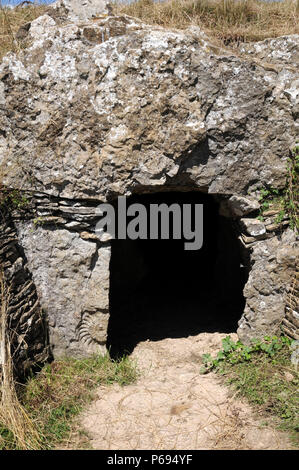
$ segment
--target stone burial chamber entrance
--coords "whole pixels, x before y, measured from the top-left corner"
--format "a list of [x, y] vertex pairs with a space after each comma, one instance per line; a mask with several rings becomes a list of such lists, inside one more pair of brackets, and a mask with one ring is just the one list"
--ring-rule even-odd
[[[36, 310], [28, 303], [32, 317], [28, 317], [21, 304], [14, 302], [17, 307], [15, 318], [24, 318], [24, 329], [30, 333], [43, 312], [51, 352], [54, 358], [67, 356], [82, 357], [92, 354], [104, 354], [108, 349], [114, 358], [132, 351], [137, 343], [146, 339], [155, 340], [190, 336], [203, 332], [237, 332], [240, 339], [247, 344], [250, 339], [278, 333], [281, 322], [291, 321], [284, 319], [285, 299], [295, 268], [297, 256], [295, 246], [296, 234], [290, 229], [275, 233], [271, 218], [261, 221], [257, 219], [259, 206], [254, 199], [236, 194], [208, 193], [191, 186], [176, 184], [158, 188], [147, 186], [127, 197], [115, 195], [101, 201], [114, 211], [118, 228], [118, 211], [114, 210], [119, 198], [126, 201], [126, 207], [139, 203], [149, 215], [151, 205], [178, 205], [181, 209], [185, 206], [203, 205], [202, 225], [203, 229], [202, 246], [197, 250], [186, 250], [186, 239], [174, 239], [170, 230], [169, 239], [151, 238], [140, 239], [103, 236], [96, 230], [102, 218], [99, 214], [99, 200], [75, 200], [39, 193], [31, 199], [32, 211], [43, 219], [41, 224], [36, 224], [31, 218], [7, 219], [3, 228], [1, 263], [6, 263], [6, 276], [12, 283], [23, 265], [31, 276], [37, 299]], [[11, 231], [16, 247], [15, 258], [8, 258], [6, 237]], [[195, 232], [196, 216], [191, 222], [190, 233]], [[133, 215], [127, 217], [127, 227], [137, 218]], [[46, 339], [38, 345], [49, 345]], [[17, 301], [19, 295], [14, 291]]]
[[174, 214], [169, 210], [169, 239], [161, 239], [161, 226], [158, 239], [112, 240], [111, 245], [109, 310], [110, 314], [108, 329], [107, 347], [114, 358], [131, 352], [140, 341], [184, 337], [202, 332], [232, 332], [237, 330], [237, 324], [243, 312], [245, 303], [243, 289], [248, 276], [248, 270], [244, 265], [244, 252], [242, 257], [236, 228], [232, 219], [219, 215], [219, 204], [214, 196], [197, 191], [191, 192], [179, 192], [175, 191], [136, 195], [127, 198], [127, 207], [131, 204], [142, 204], [147, 210], [149, 226], [150, 206], [165, 204], [169, 209], [174, 204], [178, 205], [183, 213], [183, 208], [188, 204], [192, 209], [192, 229], [195, 230], [195, 217], [194, 208], [196, 204], [203, 204], [203, 239], [201, 248], [196, 250], [185, 249], [185, 238], [173, 239]]
[[[10, 316], [22, 345], [16, 345], [19, 363], [29, 369], [33, 363], [45, 361], [50, 352], [53, 357], [84, 357], [93, 354], [105, 354], [108, 348], [114, 356], [130, 351], [141, 340], [192, 335], [202, 331], [236, 331], [244, 344], [255, 338], [279, 333], [282, 327], [293, 339], [298, 339], [297, 309], [286, 310], [286, 303], [297, 269], [298, 241], [288, 213], [282, 217], [275, 205], [260, 217], [262, 190], [283, 191], [286, 186], [288, 158], [297, 141], [298, 127], [296, 122], [298, 77], [293, 65], [297, 54], [297, 37], [285, 37], [246, 47], [237, 53], [222, 48], [197, 27], [177, 31], [145, 24], [133, 18], [106, 14], [95, 21], [90, 10], [85, 9], [83, 18], [64, 8], [49, 11], [26, 26], [22, 33], [28, 47], [4, 57], [0, 65], [0, 172], [2, 188], [19, 194], [19, 202], [6, 210], [0, 222], [0, 265], [7, 283], [12, 286]], [[113, 203], [125, 194], [127, 202], [150, 203], [203, 204], [203, 247], [197, 251], [185, 250], [183, 239], [111, 239], [99, 236], [96, 231], [99, 218], [98, 205]], [[278, 50], [289, 51], [285, 54], [273, 54]]]

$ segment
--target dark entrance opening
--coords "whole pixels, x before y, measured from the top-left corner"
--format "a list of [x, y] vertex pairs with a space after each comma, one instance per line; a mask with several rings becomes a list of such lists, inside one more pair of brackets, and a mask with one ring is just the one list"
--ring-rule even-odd
[[165, 192], [159, 193], [133, 196], [127, 199], [127, 206], [133, 203], [143, 204], [149, 210], [151, 204], [190, 204], [203, 204], [203, 247], [196, 251], [188, 251], [184, 249], [184, 240], [129, 240], [113, 240], [110, 267], [110, 315], [107, 345], [112, 357], [116, 358], [133, 350], [140, 341], [190, 336], [203, 332], [232, 332], [237, 330], [237, 323], [241, 316], [245, 305], [245, 301], [242, 292], [248, 275], [242, 263], [239, 244], [232, 220], [219, 215], [219, 206], [213, 196], [198, 192]]

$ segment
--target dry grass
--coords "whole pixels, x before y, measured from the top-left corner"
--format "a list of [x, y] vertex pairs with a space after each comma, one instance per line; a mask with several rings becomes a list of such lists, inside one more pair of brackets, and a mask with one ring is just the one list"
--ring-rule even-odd
[[73, 421], [85, 404], [93, 399], [93, 390], [100, 385], [117, 383], [122, 386], [135, 381], [137, 374], [135, 365], [126, 356], [119, 361], [112, 361], [107, 353], [104, 357], [98, 356], [80, 360], [68, 358], [45, 365], [37, 375], [27, 379], [26, 383], [20, 384], [15, 382], [13, 371], [13, 357], [11, 357], [10, 332], [8, 321], [8, 308], [10, 301], [10, 290], [0, 270], [0, 450], [27, 450], [50, 449], [69, 439], [75, 428]]
[[[124, 14], [139, 18], [148, 24], [156, 24], [167, 27], [184, 29], [190, 25], [198, 25], [210, 35], [221, 40], [226, 44], [235, 41], [256, 41], [288, 34], [299, 33], [299, 25], [298, 21], [299, 11], [299, 0], [288, 0], [281, 2], [267, 3], [257, 0], [172, 0], [155, 4], [152, 0], [139, 0], [129, 5], [118, 4], [115, 0], [114, 12]], [[16, 34], [21, 25], [26, 24], [44, 13], [47, 7], [46, 5], [28, 5], [10, 10], [2, 7], [0, 2], [0, 58], [9, 51], [18, 51], [21, 47], [16, 38]]]
[[13, 375], [12, 364], [12, 360], [10, 352], [10, 344], [7, 323], [7, 312], [9, 301], [9, 290], [4, 280], [2, 273], [0, 273], [0, 401], [0, 449], [36, 449], [40, 448], [40, 438], [29, 416], [20, 402], [17, 396]]
[[0, 60], [8, 51], [17, 51], [20, 47], [16, 38], [16, 34], [20, 27], [21, 26], [33, 20], [43, 14], [46, 8], [46, 5], [31, 5], [29, 4], [25, 7], [20, 6], [16, 8], [12, 9], [5, 8], [1, 6], [1, 0], [0, 1]]
[[125, 357], [118, 361], [112, 361], [108, 354], [104, 356], [96, 356], [83, 359], [64, 358], [47, 365], [34, 377], [28, 380], [21, 395], [23, 404], [33, 421], [41, 436], [43, 449], [50, 449], [67, 446], [70, 441], [74, 444], [73, 440], [79, 437], [80, 445], [82, 440], [80, 436], [81, 430], [77, 428], [76, 416], [83, 410], [85, 405], [95, 398], [97, 387], [101, 385], [110, 385], [114, 383], [124, 386], [135, 381], [137, 376], [137, 371], [135, 365], [129, 358]]
[[140, 0], [130, 5], [120, 5], [116, 8], [118, 12], [125, 13], [131, 16], [137, 17], [147, 23], [170, 27], [183, 29], [191, 25], [198, 25], [210, 35], [219, 39], [226, 43], [236, 40], [240, 41], [254, 41], [263, 40], [270, 37], [276, 37], [289, 34], [299, 33], [299, 0], [288, 0], [281, 2], [268, 3], [256, 0], [172, 0], [161, 3], [155, 3], [151, 0]]

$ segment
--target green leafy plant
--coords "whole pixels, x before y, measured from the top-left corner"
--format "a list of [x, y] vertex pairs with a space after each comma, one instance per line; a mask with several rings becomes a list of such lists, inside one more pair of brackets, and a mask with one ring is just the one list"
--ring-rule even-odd
[[37, 217], [33, 219], [34, 228], [35, 227], [40, 226], [44, 224], [45, 223], [45, 219], [44, 218], [40, 216], [41, 217]]
[[283, 207], [283, 202], [285, 189], [281, 189], [281, 190], [269, 186], [266, 188], [262, 188], [260, 191], [259, 197], [260, 205], [260, 213], [259, 217], [263, 219], [263, 213], [270, 209], [270, 208], [275, 209], [279, 209]]
[[273, 187], [262, 188], [260, 191], [259, 199], [261, 207], [260, 208], [260, 212], [258, 219], [262, 221], [264, 220], [264, 214], [267, 210], [272, 209], [277, 210], [278, 212], [275, 218], [275, 223], [279, 224], [286, 218], [288, 218], [290, 227], [294, 230], [299, 230], [298, 204], [299, 186], [299, 145], [296, 145], [290, 153], [290, 156], [287, 161], [287, 175], [285, 187], [281, 189], [271, 188]]
[[30, 201], [28, 197], [23, 191], [16, 189], [6, 189], [0, 188], [0, 209], [2, 208], [6, 208], [12, 210], [24, 210], [29, 205]]
[[291, 228], [299, 230], [299, 219], [298, 215], [299, 195], [299, 145], [296, 145], [292, 151], [291, 156], [288, 160], [287, 171], [288, 171], [287, 182], [284, 200], [284, 206], [286, 211], [289, 215], [290, 219], [290, 224]]
[[248, 346], [239, 341], [234, 342], [228, 335], [222, 342], [223, 347], [214, 358], [209, 354], [203, 355], [203, 366], [200, 373], [206, 373], [212, 371], [218, 373], [229, 386], [234, 388], [238, 395], [246, 398], [256, 409], [260, 415], [270, 418], [273, 425], [288, 432], [291, 439], [295, 445], [299, 445], [298, 433], [299, 429], [298, 414], [298, 388], [299, 382], [297, 368], [291, 361], [294, 343], [289, 337], [265, 336], [263, 340], [255, 339]]
[[246, 345], [239, 341], [235, 342], [228, 336], [222, 340], [223, 349], [219, 351], [216, 357], [214, 358], [209, 354], [203, 354], [203, 366], [201, 369], [201, 373], [205, 373], [215, 369], [221, 369], [221, 366], [224, 361], [230, 364], [236, 364], [242, 362], [250, 361], [253, 354], [264, 353], [271, 358], [275, 357], [276, 352], [282, 349], [286, 345], [291, 345], [291, 340], [287, 337], [281, 336], [283, 337], [272, 336], [274, 337], [265, 336], [263, 341], [259, 339], [253, 339], [250, 345]]

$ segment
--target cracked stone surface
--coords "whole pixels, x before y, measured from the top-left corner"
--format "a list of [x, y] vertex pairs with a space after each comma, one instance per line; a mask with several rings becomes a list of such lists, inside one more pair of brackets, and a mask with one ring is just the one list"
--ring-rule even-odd
[[[47, 14], [32, 22], [26, 39], [29, 46], [18, 55], [8, 54], [0, 66], [0, 127], [1, 169], [4, 185], [44, 191], [49, 194], [72, 198], [98, 198], [104, 200], [112, 194], [129, 194], [141, 187], [171, 184], [182, 178], [211, 193], [225, 193], [245, 195], [256, 188], [257, 183], [280, 187], [284, 184], [289, 147], [295, 144], [298, 131], [296, 120], [298, 109], [298, 72], [290, 65], [270, 69], [247, 54], [240, 57], [225, 49], [220, 49], [198, 28], [192, 27], [185, 31], [169, 30], [143, 24], [138, 20], [123, 16], [105, 16], [91, 21], [61, 22]], [[291, 37], [294, 48], [298, 48], [298, 37]]]

